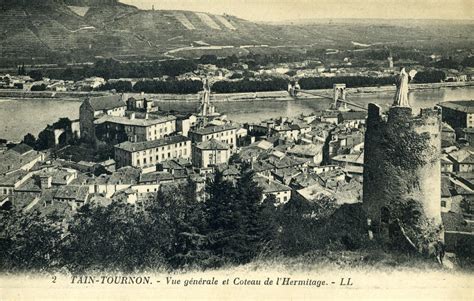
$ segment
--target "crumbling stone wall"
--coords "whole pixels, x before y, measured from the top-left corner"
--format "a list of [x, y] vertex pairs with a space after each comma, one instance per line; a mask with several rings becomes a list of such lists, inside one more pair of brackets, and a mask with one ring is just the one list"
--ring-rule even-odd
[[370, 103], [366, 129], [365, 140], [363, 196], [363, 206], [377, 236], [393, 241], [396, 237], [400, 237], [400, 233], [393, 233], [393, 229], [403, 229], [403, 236], [408, 239], [413, 248], [421, 249], [431, 242], [438, 239], [441, 221], [440, 198], [441, 167], [439, 158], [441, 147], [441, 113], [436, 109], [423, 110], [417, 117], [412, 117], [412, 109], [408, 107], [392, 107], [389, 111], [387, 116], [383, 115], [380, 107]]

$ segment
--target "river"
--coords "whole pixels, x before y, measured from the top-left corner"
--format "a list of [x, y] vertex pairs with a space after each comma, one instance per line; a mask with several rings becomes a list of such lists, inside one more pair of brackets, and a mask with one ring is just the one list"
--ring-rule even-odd
[[[0, 138], [16, 141], [21, 140], [24, 135], [29, 132], [37, 135], [46, 125], [54, 122], [61, 117], [67, 117], [71, 119], [78, 119], [81, 100], [51, 99], [16, 99], [0, 98]], [[272, 101], [267, 99], [243, 102], [219, 102], [215, 103], [217, 110], [227, 115], [229, 119], [240, 123], [260, 121], [269, 118], [275, 118], [281, 116], [293, 117], [303, 113], [307, 114], [313, 111], [328, 109], [332, 101], [326, 99], [277, 101]], [[474, 86], [457, 88], [445, 88], [429, 90], [419, 90], [410, 92], [409, 97], [410, 102], [415, 112], [424, 107], [431, 107], [442, 101], [474, 99]], [[361, 93], [348, 95], [347, 99], [364, 106], [371, 102], [387, 107], [392, 103], [393, 93], [387, 93], [367, 94]], [[179, 109], [190, 110], [197, 107], [197, 103], [162, 103], [158, 104], [163, 110]]]

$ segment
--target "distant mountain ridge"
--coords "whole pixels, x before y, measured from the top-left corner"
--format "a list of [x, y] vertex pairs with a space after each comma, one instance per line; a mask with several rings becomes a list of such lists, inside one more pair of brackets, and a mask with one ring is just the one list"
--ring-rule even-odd
[[89, 62], [101, 57], [112, 57], [122, 60], [144, 60], [161, 58], [194, 57], [207, 53], [213, 53], [223, 56], [232, 54], [245, 55], [250, 52], [263, 53], [270, 51], [287, 51], [303, 53], [307, 47], [325, 48], [352, 47], [351, 41], [365, 44], [430, 43], [453, 43], [445, 37], [454, 37], [456, 43], [472, 43], [472, 25], [453, 28], [445, 25], [434, 26], [408, 22], [404, 24], [355, 24], [336, 22], [332, 23], [283, 25], [257, 23], [226, 15], [216, 15], [200, 12], [169, 10], [142, 10], [115, 0], [0, 0], [0, 64], [36, 63]]

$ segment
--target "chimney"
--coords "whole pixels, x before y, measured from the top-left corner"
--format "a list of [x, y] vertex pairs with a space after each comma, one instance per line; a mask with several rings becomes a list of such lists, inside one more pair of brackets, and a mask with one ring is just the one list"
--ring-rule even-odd
[[135, 118], [135, 114], [133, 111], [129, 116], [130, 121], [131, 120], [134, 120]]
[[149, 119], [149, 113], [147, 113], [149, 112], [145, 113], [145, 119]]

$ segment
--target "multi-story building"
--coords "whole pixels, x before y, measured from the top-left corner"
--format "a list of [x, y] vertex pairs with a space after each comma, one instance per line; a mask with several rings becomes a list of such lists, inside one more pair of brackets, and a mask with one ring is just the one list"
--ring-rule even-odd
[[271, 195], [274, 195], [276, 200], [276, 205], [281, 205], [285, 204], [290, 200], [291, 196], [291, 188], [286, 185], [270, 179], [261, 177], [255, 177], [255, 182], [256, 180], [257, 185], [263, 189], [263, 195], [262, 202]]
[[158, 107], [153, 106], [153, 101], [145, 98], [137, 98], [131, 97], [126, 101], [127, 107], [127, 111], [146, 112], [153, 112], [158, 110]]
[[192, 160], [194, 165], [199, 168], [207, 168], [218, 164], [227, 163], [229, 159], [231, 154], [230, 149], [230, 145], [214, 138], [205, 142], [200, 142], [193, 146]]
[[197, 143], [207, 141], [213, 139], [220, 140], [218, 141], [224, 142], [230, 145], [232, 151], [237, 148], [237, 138], [236, 133], [238, 129], [238, 126], [233, 124], [225, 124], [218, 126], [211, 126], [190, 131], [189, 132], [189, 136], [193, 143]]
[[117, 168], [125, 166], [132, 166], [140, 168], [143, 168], [154, 165], [163, 161], [176, 158], [180, 158], [189, 159], [191, 156], [191, 142], [187, 137], [179, 135], [172, 136], [150, 141], [138, 142], [134, 142], [126, 141], [115, 146], [115, 159]]
[[20, 169], [11, 173], [5, 174], [7, 175], [0, 176], [0, 195], [12, 195], [15, 189], [19, 187], [21, 185], [26, 181], [31, 178], [32, 173], [25, 171]]
[[5, 175], [13, 172], [19, 170], [23, 170], [28, 171], [33, 168], [35, 164], [45, 159], [45, 154], [41, 152], [36, 151], [27, 145], [22, 143], [0, 154], [0, 175]]
[[365, 123], [367, 116], [367, 112], [363, 111], [347, 111], [343, 112], [338, 113], [338, 124], [344, 123], [347, 126], [354, 128], [358, 128], [362, 125], [365, 125]]
[[299, 126], [291, 124], [284, 124], [276, 126], [272, 129], [272, 134], [282, 139], [286, 139], [291, 141], [295, 141], [299, 139], [300, 130]]
[[80, 107], [80, 129], [81, 137], [91, 142], [95, 142], [95, 128], [94, 121], [98, 118], [103, 115], [118, 116], [125, 116], [126, 107], [126, 103], [122, 100], [122, 95], [109, 95], [111, 96], [106, 96], [90, 98], [86, 98]]
[[88, 201], [89, 197], [89, 186], [69, 185], [64, 186], [60, 186], [54, 195], [52, 201], [62, 203], [68, 204], [74, 210], [83, 205]]
[[455, 129], [464, 128], [474, 128], [474, 100], [467, 101], [453, 101], [443, 102], [438, 105], [442, 108], [442, 121], [447, 123]]
[[95, 135], [98, 140], [114, 143], [120, 143], [125, 141], [136, 142], [150, 141], [160, 139], [175, 133], [176, 131], [176, 117], [170, 115], [166, 116], [160, 116], [148, 114], [145, 114], [144, 118], [136, 118], [136, 114], [132, 112], [127, 116], [117, 116], [105, 115], [94, 121], [95, 129]]

